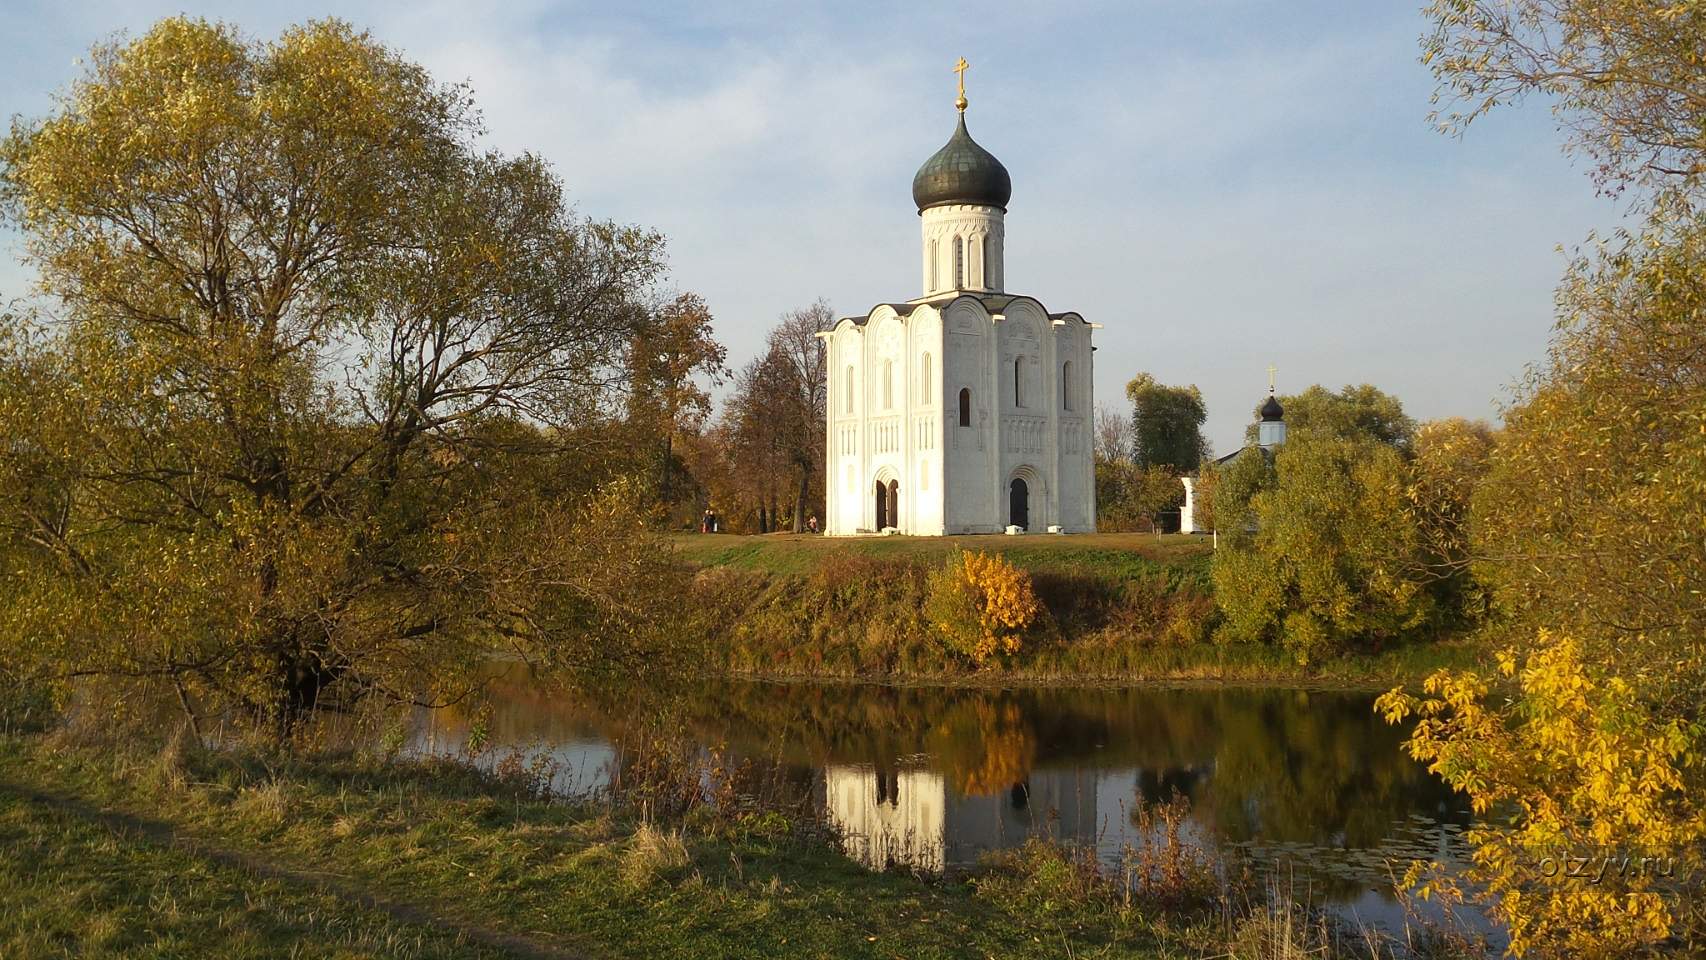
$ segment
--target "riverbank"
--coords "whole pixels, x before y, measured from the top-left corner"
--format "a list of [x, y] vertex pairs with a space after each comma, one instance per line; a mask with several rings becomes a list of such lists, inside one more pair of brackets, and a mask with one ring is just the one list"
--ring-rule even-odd
[[[1489, 658], [1484, 643], [1454, 638], [1408, 643], [1303, 664], [1277, 647], [1214, 644], [1215, 612], [1211, 577], [1212, 545], [1204, 536], [1104, 534], [1074, 536], [888, 537], [834, 538], [780, 534], [764, 536], [685, 535], [675, 538], [678, 555], [697, 569], [693, 603], [704, 611], [701, 639], [715, 668], [737, 676], [780, 681], [856, 681], [904, 684], [1029, 685], [1239, 684], [1373, 690], [1415, 684], [1437, 669], [1483, 666]], [[975, 667], [946, 648], [927, 616], [930, 571], [943, 565], [955, 548], [996, 553], [1027, 574], [1048, 614], [1015, 654]]]
[[388, 760], [359, 756], [210, 753], [169, 745], [157, 753], [70, 744], [63, 739], [13, 735], [0, 740], [0, 954], [26, 956], [65, 952], [96, 956], [693, 957], [1054, 957], [1072, 955], [1143, 958], [1200, 956], [1267, 936], [1274, 920], [1260, 913], [1235, 922], [1212, 910], [1174, 917], [1111, 896], [1063, 855], [1032, 849], [979, 877], [942, 880], [867, 871], [841, 856], [818, 826], [773, 812], [727, 813], [647, 823], [610, 804], [553, 801], [540, 793], [536, 774], [519, 766], [488, 775], [461, 763]]

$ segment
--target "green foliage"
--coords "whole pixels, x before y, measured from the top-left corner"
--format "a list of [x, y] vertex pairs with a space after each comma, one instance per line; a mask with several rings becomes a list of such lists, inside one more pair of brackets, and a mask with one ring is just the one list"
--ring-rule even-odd
[[[1405, 414], [1399, 399], [1369, 384], [1347, 385], [1335, 393], [1317, 384], [1298, 394], [1279, 398], [1283, 407], [1288, 441], [1315, 435], [1351, 440], [1368, 439], [1407, 449], [1415, 434], [1416, 423]], [[1257, 440], [1257, 426], [1253, 423], [1247, 429], [1246, 438], [1251, 444]]]
[[1306, 436], [1283, 445], [1276, 456], [1273, 483], [1250, 498], [1248, 509], [1257, 529], [1227, 538], [1217, 556], [1214, 576], [1217, 602], [1223, 614], [1222, 635], [1231, 642], [1279, 640], [1303, 663], [1359, 647], [1376, 646], [1406, 637], [1431, 620], [1435, 603], [1419, 570], [1423, 562], [1419, 533], [1406, 508], [1406, 465], [1394, 446], [1376, 441]]
[[1167, 511], [1179, 509], [1183, 504], [1184, 490], [1178, 474], [1173, 468], [1165, 466], [1142, 467], [1130, 461], [1105, 461], [1098, 459], [1095, 465], [1097, 524], [1099, 529], [1107, 531], [1151, 531], [1156, 529], [1160, 515]]
[[1140, 373], [1126, 385], [1126, 395], [1132, 406], [1132, 452], [1135, 463], [1146, 468], [1167, 467], [1179, 473], [1188, 473], [1197, 469], [1208, 447], [1200, 429], [1206, 421], [1206, 407], [1200, 391], [1196, 386], [1172, 387], [1160, 384], [1148, 373]]
[[1213, 529], [1218, 531], [1222, 543], [1235, 548], [1246, 547], [1257, 532], [1257, 519], [1254, 508], [1257, 495], [1273, 486], [1276, 477], [1273, 453], [1258, 447], [1250, 448], [1215, 469], [1211, 495]]

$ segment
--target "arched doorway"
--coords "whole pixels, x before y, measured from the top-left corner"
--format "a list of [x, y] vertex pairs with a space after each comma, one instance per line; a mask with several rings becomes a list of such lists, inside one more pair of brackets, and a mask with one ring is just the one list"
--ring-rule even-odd
[[875, 530], [879, 532], [886, 528], [899, 526], [899, 487], [898, 480], [890, 480], [886, 484], [880, 479], [875, 482], [874, 490], [875, 502]]
[[1016, 526], [1022, 529], [1028, 529], [1028, 486], [1024, 478], [1014, 478], [1010, 485], [1010, 525]]

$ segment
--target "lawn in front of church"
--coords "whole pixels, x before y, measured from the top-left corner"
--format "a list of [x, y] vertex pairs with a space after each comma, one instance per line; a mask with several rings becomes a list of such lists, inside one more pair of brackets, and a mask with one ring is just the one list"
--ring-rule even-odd
[[1129, 533], [990, 535], [923, 537], [905, 535], [842, 537], [786, 533], [754, 535], [682, 533], [673, 537], [682, 558], [701, 566], [727, 566], [777, 573], [807, 573], [829, 556], [852, 555], [929, 562], [945, 558], [954, 548], [1000, 553], [1016, 565], [1029, 569], [1073, 569], [1114, 574], [1163, 563], [1205, 569], [1213, 548], [1212, 539], [1203, 535]]

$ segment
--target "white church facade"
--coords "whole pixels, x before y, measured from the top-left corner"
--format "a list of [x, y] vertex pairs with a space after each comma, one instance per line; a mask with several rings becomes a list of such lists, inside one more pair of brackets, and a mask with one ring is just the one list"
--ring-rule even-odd
[[862, 316], [844, 318], [822, 333], [827, 353], [826, 534], [848, 535], [891, 531], [916, 535], [1015, 532], [1092, 532], [1096, 523], [1092, 437], [1093, 325], [1074, 312], [1052, 313], [1037, 299], [1005, 291], [1005, 216], [1012, 186], [1005, 167], [968, 136], [962, 82], [957, 129], [914, 176], [913, 197], [921, 219], [921, 297], [878, 305]]

